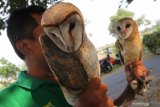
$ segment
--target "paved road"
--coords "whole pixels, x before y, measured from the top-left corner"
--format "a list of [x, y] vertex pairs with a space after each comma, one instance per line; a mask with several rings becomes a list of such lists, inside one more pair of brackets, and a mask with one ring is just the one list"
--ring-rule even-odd
[[[113, 99], [117, 98], [120, 94], [125, 89], [127, 82], [125, 79], [125, 75], [123, 69], [123, 67], [118, 68], [116, 71], [115, 71], [112, 73], [103, 75], [102, 77], [102, 81], [108, 84], [109, 90], [107, 94], [113, 98]], [[156, 74], [160, 75], [160, 56], [157, 55], [156, 57], [156, 55], [152, 56], [154, 55], [147, 57], [144, 59], [144, 65], [149, 68], [152, 68], [153, 72], [152, 71], [151, 75], [158, 75]]]

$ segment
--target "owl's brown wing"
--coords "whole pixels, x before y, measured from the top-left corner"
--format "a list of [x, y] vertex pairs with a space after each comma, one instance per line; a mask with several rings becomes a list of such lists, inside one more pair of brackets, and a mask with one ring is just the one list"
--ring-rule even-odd
[[122, 63], [124, 64], [124, 59], [122, 55], [121, 51], [123, 51], [123, 48], [118, 39], [115, 44], [116, 48], [118, 49], [119, 55]]
[[60, 84], [60, 85], [64, 86], [68, 89], [74, 91], [78, 91], [85, 87], [88, 82], [88, 77], [86, 72], [83, 66], [79, 60], [71, 53], [67, 53], [62, 51], [51, 41], [47, 35], [43, 35], [40, 37], [40, 41], [44, 55], [49, 66], [55, 76], [57, 77]]

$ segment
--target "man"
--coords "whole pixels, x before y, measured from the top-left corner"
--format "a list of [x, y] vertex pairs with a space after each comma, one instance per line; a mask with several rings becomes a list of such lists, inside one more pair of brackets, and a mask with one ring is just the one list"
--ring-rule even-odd
[[[41, 21], [42, 15], [45, 10], [44, 8], [37, 6], [28, 6], [30, 7], [19, 9], [18, 9], [12, 12], [7, 22], [7, 34], [10, 41], [14, 49], [17, 54], [25, 63], [27, 67], [27, 71], [22, 71], [19, 76], [16, 82], [12, 84], [8, 87], [4, 89], [0, 92], [0, 107], [71, 107], [66, 101], [60, 88], [55, 77], [53, 75], [49, 68], [48, 64], [47, 64], [42, 52], [39, 40], [40, 35], [44, 33], [43, 28], [42, 28], [40, 23]], [[113, 101], [109, 98], [106, 95], [107, 90], [107, 86], [104, 84], [102, 84], [99, 78], [93, 78], [89, 83], [85, 89], [80, 93], [74, 106], [73, 107], [113, 107]]]

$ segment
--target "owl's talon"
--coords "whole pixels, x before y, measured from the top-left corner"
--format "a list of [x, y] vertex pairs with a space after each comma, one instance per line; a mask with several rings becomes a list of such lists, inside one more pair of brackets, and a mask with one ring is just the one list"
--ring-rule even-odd
[[148, 87], [149, 89], [149, 83], [153, 82], [151, 81], [150, 77], [143, 75], [141, 77], [137, 79], [132, 81], [130, 84], [132, 88], [137, 94], [141, 95], [145, 95], [145, 92], [146, 94]]

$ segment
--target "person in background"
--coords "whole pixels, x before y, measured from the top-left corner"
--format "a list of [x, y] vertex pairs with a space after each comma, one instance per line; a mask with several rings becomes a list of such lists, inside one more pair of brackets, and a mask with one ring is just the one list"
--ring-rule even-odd
[[117, 64], [121, 64], [121, 60], [119, 54], [118, 53], [114, 56], [116, 56], [115, 63]]
[[[39, 40], [40, 35], [44, 33], [43, 29], [41, 26], [41, 19], [45, 9], [42, 7], [34, 5], [35, 6], [27, 6], [29, 7], [14, 10], [10, 15], [7, 21], [7, 35], [17, 55], [23, 60], [26, 65], [27, 69], [26, 71], [21, 71], [15, 83], [12, 84], [0, 91], [0, 107], [72, 107], [66, 101], [62, 92], [58, 84], [57, 80], [52, 73], [43, 55]], [[99, 78], [92, 78], [86, 87], [79, 95], [75, 104], [73, 107], [113, 107], [113, 102], [111, 98], [110, 98], [106, 95], [107, 89], [107, 85], [102, 83]]]

